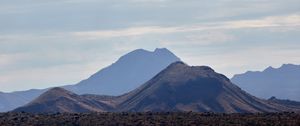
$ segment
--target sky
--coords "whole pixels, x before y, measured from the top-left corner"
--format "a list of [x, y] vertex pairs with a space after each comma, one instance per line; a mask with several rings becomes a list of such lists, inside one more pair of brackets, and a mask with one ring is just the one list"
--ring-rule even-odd
[[24, 90], [34, 88], [43, 88], [71, 84], [75, 84], [114, 62], [121, 56], [133, 50], [141, 48], [152, 51], [156, 48], [167, 48], [189, 65], [209, 65], [218, 72], [224, 74], [230, 78], [235, 74], [243, 73], [249, 70], [254, 71], [262, 70], [269, 66], [278, 67], [285, 63], [300, 64], [300, 0], [294, 0], [168, 0], [0, 0], [0, 91], [6, 92]]

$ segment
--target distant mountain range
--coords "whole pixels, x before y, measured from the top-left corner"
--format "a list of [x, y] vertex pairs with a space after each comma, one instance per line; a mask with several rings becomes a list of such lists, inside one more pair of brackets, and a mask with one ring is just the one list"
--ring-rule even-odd
[[[153, 52], [141, 49], [135, 50], [123, 56], [111, 65], [105, 68], [94, 74], [89, 78], [78, 83], [79, 84], [63, 86], [63, 88], [67, 89], [78, 94], [89, 94], [112, 95], [118, 95], [123, 94], [132, 90], [149, 80], [158, 73], [165, 68], [170, 64], [176, 61], [180, 61], [180, 59], [172, 53], [172, 52], [165, 48], [156, 48]], [[23, 91], [8, 93], [0, 93], [0, 112], [8, 111], [24, 105], [36, 98], [43, 93], [49, 89], [43, 89], [41, 90], [33, 90]]]
[[[211, 68], [204, 66], [199, 67], [193, 66], [189, 66], [180, 61], [180, 59], [167, 49], [161, 48], [153, 51], [153, 52], [141, 49], [135, 50], [123, 56], [113, 64], [99, 71], [87, 79], [82, 81], [77, 84], [64, 86], [60, 88], [36, 90], [31, 90], [8, 93], [0, 93], [0, 112], [10, 111], [18, 107], [24, 106], [15, 110], [34, 112], [89, 112], [112, 111], [190, 111], [237, 112], [272, 112], [298, 109], [298, 102], [280, 99], [291, 99], [300, 101], [299, 94], [299, 80], [300, 67], [296, 65], [286, 64], [277, 69], [270, 67], [262, 72], [248, 72], [244, 74], [236, 75], [230, 80], [234, 83], [233, 85], [228, 78], [223, 75], [216, 73]], [[266, 99], [275, 96], [279, 98], [264, 100], [254, 97], [255, 96], [261, 97]], [[238, 87], [235, 84], [239, 85], [243, 90]], [[244, 91], [250, 92], [253, 96]]]
[[273, 96], [274, 96], [281, 99], [287, 99], [300, 101], [300, 65], [286, 64], [285, 64], [278, 68], [269, 67], [267, 68], [263, 71], [254, 71], [256, 72], [249, 71], [245, 73], [236, 75], [230, 80], [234, 83], [240, 87], [244, 90], [258, 97], [264, 98], [267, 99]]
[[19, 91], [10, 93], [4, 93], [0, 92], [0, 112], [4, 112], [15, 109], [17, 107], [24, 105], [40, 95], [46, 91], [47, 91], [47, 89], [41, 90], [32, 89], [32, 90], [23, 91]]
[[130, 92], [123, 95], [117, 96], [80, 95], [68, 91], [61, 88], [53, 88], [43, 94], [25, 106], [15, 109], [16, 112], [36, 112], [40, 113], [49, 112], [80, 112], [125, 111], [137, 112], [156, 111], [160, 112], [163, 111], [183, 111], [206, 112], [223, 112], [227, 113], [248, 112], [270, 112], [293, 111], [300, 111], [300, 106], [291, 106], [270, 100], [263, 100], [250, 95], [232, 83], [228, 78], [221, 74], [217, 73], [209, 67], [205, 66], [189, 66], [182, 62], [174, 62], [140, 87]]

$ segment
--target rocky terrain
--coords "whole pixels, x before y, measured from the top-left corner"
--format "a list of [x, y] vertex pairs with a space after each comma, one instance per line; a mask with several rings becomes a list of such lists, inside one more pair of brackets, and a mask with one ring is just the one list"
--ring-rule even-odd
[[173, 113], [167, 112], [163, 113], [159, 112], [133, 113], [126, 113], [121, 113], [66, 113], [44, 114], [20, 113], [0, 113], [0, 125], [3, 126], [16, 126], [14, 125], [23, 126], [37, 125], [54, 126], [80, 126], [78, 125], [92, 126], [99, 125], [116, 126], [120, 125], [125, 126], [142, 126], [140, 125], [149, 126], [165, 125], [180, 126], [197, 126], [201, 125], [218, 126], [253, 126], [257, 125], [264, 126], [300, 126], [300, 114], [287, 112], [283, 113], [272, 113], [240, 114], [225, 114], [207, 113], [179, 112]]

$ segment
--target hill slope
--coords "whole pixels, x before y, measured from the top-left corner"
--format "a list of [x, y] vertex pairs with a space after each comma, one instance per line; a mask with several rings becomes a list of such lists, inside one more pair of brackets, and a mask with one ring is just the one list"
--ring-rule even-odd
[[119, 111], [185, 111], [208, 112], [208, 111], [215, 112], [224, 112], [228, 113], [243, 112], [266, 112], [289, 111], [290, 109], [282, 105], [277, 104], [256, 98], [245, 92], [235, 85], [230, 82], [230, 80], [223, 75], [217, 73], [211, 68], [204, 66], [199, 67], [197, 66], [189, 66], [181, 62], [177, 62], [172, 64], [167, 68], [138, 89], [135, 90], [124, 96], [123, 96], [125, 100], [119, 105]]
[[81, 96], [66, 90], [62, 88], [52, 88], [28, 104], [22, 107], [18, 108], [13, 111], [17, 112], [21, 112], [22, 111], [26, 112], [41, 113], [39, 112], [46, 113], [67, 112], [67, 113], [86, 112], [102, 112], [110, 109], [110, 106], [98, 100], [87, 98], [83, 96]]
[[291, 107], [292, 108], [296, 108], [300, 109], [300, 102], [290, 100], [286, 99], [285, 100], [283, 99], [277, 99], [276, 97], [272, 97], [267, 100], [269, 101], [280, 104]]

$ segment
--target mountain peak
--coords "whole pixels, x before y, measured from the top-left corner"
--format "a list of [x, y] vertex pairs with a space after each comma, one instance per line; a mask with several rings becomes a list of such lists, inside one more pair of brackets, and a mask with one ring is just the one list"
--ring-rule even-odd
[[299, 66], [300, 65], [290, 64], [284, 64], [279, 68], [284, 69], [297, 69]]
[[211, 68], [207, 66], [190, 66], [185, 63], [181, 61], [176, 61], [178, 62], [174, 62], [156, 76], [155, 75], [155, 79], [160, 80], [164, 80], [171, 83], [168, 84], [172, 85], [176, 85], [178, 84], [177, 82], [187, 81], [189, 80], [193, 80], [197, 78], [212, 78], [220, 80], [225, 82], [229, 82], [229, 79], [225, 76], [221, 74], [217, 73]]
[[52, 88], [47, 91], [41, 95], [33, 101], [31, 102], [36, 103], [34, 102], [38, 103], [43, 102], [47, 100], [53, 100], [63, 97], [71, 97], [76, 96], [76, 94], [63, 88], [59, 87], [56, 87]]
[[137, 49], [132, 51], [125, 55], [124, 56], [136, 54], [163, 54], [174, 55], [171, 51], [166, 48], [157, 48], [153, 51], [151, 51], [143, 49]]
[[150, 51], [143, 49], [137, 49], [130, 52], [131, 53], [135, 53], [144, 52], [149, 53]]
[[168, 66], [172, 63], [176, 61], [180, 61], [180, 59], [170, 51], [165, 48], [158, 48], [153, 51], [150, 51], [142, 49], [137, 49], [126, 54], [119, 58], [116, 62], [94, 74], [89, 78], [80, 82], [76, 85], [65, 88], [69, 90], [79, 94], [87, 94], [85, 93], [91, 94], [110, 95], [114, 95], [114, 96], [123, 94], [133, 90], [150, 79]]
[[270, 66], [266, 68], [265, 71], [273, 70], [276, 69], [271, 66]]
[[68, 91], [66, 89], [59, 87], [55, 87], [48, 90], [49, 91]]
[[288, 63], [286, 64], [282, 64], [279, 68], [275, 68], [271, 66], [268, 67], [262, 72], [266, 71], [270, 71], [284, 69], [296, 69], [300, 66], [299, 65], [291, 64], [292, 63]]
[[278, 99], [274, 96], [273, 96], [268, 99], [269, 100], [276, 100]]
[[180, 71], [184, 70], [185, 71], [195, 71], [192, 73], [196, 73], [195, 72], [199, 74], [200, 73], [215, 73], [215, 72], [211, 67], [207, 66], [190, 66], [187, 64], [181, 61], [177, 61], [173, 63], [168, 66], [167, 69], [168, 70], [176, 71], [176, 70]]
[[173, 53], [171, 51], [166, 48], [157, 48], [153, 51], [151, 51], [144, 49], [137, 49], [130, 52], [127, 54], [136, 53], [164, 53], [162, 52], [167, 53]]
[[156, 52], [166, 52], [171, 53], [171, 51], [166, 48], [157, 48], [153, 51]]
[[283, 64], [282, 67], [285, 66], [294, 66], [296, 65], [289, 63], [285, 63], [287, 64]]
[[126, 54], [121, 57], [117, 62], [120, 61], [129, 61], [139, 59], [147, 58], [151, 58], [160, 59], [158, 58], [170, 60], [180, 61], [180, 59], [169, 50], [165, 48], [157, 48], [153, 51], [149, 51], [144, 49], [137, 49]]
[[156, 48], [153, 52], [154, 54], [162, 56], [167, 58], [168, 57], [176, 57], [178, 60], [179, 61], [181, 60], [176, 56], [175, 55], [175, 54], [166, 48]]
[[68, 94], [75, 94], [73, 93], [72, 92], [60, 87], [55, 87], [53, 88], [52, 88], [45, 92], [45, 94], [53, 94], [57, 95]]
[[184, 67], [188, 67], [190, 66], [185, 63], [181, 61], [177, 61], [172, 63], [168, 66], [171, 67], [180, 67], [178, 66]]

